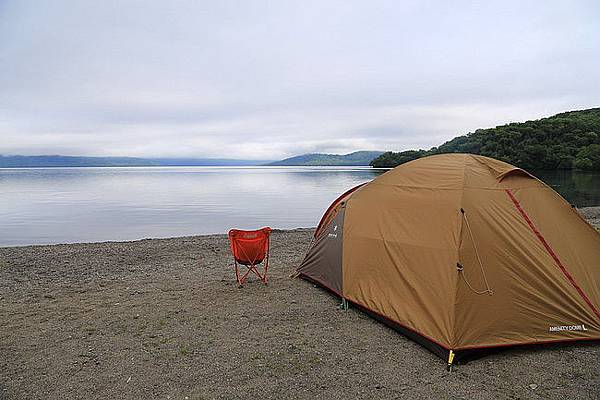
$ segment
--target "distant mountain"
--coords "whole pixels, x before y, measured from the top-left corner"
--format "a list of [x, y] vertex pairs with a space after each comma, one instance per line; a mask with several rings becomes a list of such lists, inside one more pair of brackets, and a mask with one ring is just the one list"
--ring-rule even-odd
[[272, 162], [266, 165], [277, 166], [368, 166], [371, 161], [382, 154], [384, 152], [378, 151], [359, 151], [343, 155], [315, 153], [296, 156], [279, 161]]
[[0, 155], [0, 168], [33, 167], [118, 167], [141, 166], [246, 166], [263, 165], [271, 161], [264, 160], [213, 159], [209, 158], [204, 159], [188, 158], [147, 158], [125, 157], [93, 157], [53, 155], [25, 156], [18, 155], [12, 156], [4, 156]]
[[232, 159], [221, 159], [205, 158], [201, 159], [191, 158], [154, 158], [149, 160], [157, 163], [161, 166], [259, 166], [271, 162], [271, 160], [254, 160]]
[[408, 150], [400, 152], [387, 152], [370, 162], [373, 167], [394, 167], [409, 161], [430, 155], [448, 153], [471, 153], [495, 158], [526, 169], [551, 170], [568, 169], [600, 171], [600, 107], [584, 110], [565, 112], [549, 117], [521, 123], [511, 123], [493, 128], [481, 129], [453, 139], [429, 150]]

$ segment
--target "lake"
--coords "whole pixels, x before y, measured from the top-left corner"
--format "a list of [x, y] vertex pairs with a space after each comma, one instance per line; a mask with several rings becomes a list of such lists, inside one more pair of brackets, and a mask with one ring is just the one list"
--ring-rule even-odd
[[228, 232], [229, 227], [254, 228], [265, 226], [280, 228], [311, 227], [317, 224], [321, 215], [332, 201], [349, 188], [372, 179], [382, 172], [366, 167], [354, 168], [274, 167], [151, 167], [105, 168], [54, 168], [0, 169], [0, 246], [49, 243], [65, 243], [116, 240], [129, 240], [152, 237], [166, 237]]
[[[224, 233], [231, 227], [250, 229], [265, 226], [284, 229], [316, 226], [322, 214], [332, 201], [349, 188], [372, 179], [383, 171], [363, 167], [148, 167], [106, 168], [32, 168], [0, 169], [0, 246], [127, 240], [218, 233]], [[600, 175], [564, 172], [537, 172], [537, 175], [577, 206], [600, 205]]]

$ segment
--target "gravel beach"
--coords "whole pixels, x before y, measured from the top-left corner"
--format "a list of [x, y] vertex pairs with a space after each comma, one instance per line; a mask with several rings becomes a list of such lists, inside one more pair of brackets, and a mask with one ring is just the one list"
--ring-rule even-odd
[[[348, 399], [386, 398], [551, 399], [600, 399], [600, 343], [510, 348], [456, 367], [451, 374], [445, 370], [445, 363], [422, 347], [354, 308], [342, 312], [338, 298], [304, 280], [288, 278], [307, 250], [313, 229], [273, 232], [269, 287], [252, 277], [244, 288], [237, 289], [226, 235], [216, 235], [119, 242], [0, 248], [0, 399], [84, 399], [103, 398], [128, 399], [152, 398], [171, 399], [251, 398]], [[600, 228], [600, 206], [579, 210], [585, 218]]]

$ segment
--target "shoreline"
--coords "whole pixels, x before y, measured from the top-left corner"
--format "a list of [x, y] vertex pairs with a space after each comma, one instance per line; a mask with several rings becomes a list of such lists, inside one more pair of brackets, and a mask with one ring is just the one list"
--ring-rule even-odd
[[583, 218], [589, 222], [593, 226], [597, 229], [600, 229], [600, 206], [594, 206], [588, 207], [577, 208], [577, 210]]
[[[227, 236], [227, 232], [222, 233], [213, 233], [193, 235], [158, 237], [150, 237], [127, 240], [109, 240], [85, 242], [46, 243], [36, 244], [11, 245], [5, 246], [0, 245], [0, 249], [24, 248], [58, 246], [70, 246], [102, 244], [122, 244], [139, 242], [144, 241], [151, 241], [170, 240], [200, 238], [207, 238]], [[314, 231], [317, 227], [298, 227], [296, 228], [284, 229], [272, 228], [272, 232], [281, 232]]]
[[[237, 289], [227, 235], [223, 234], [134, 241], [0, 247], [0, 348], [0, 399], [40, 398], [57, 399], [102, 398], [297, 398], [301, 399], [394, 398], [503, 398], [594, 399], [600, 391], [599, 342], [505, 348], [446, 372], [446, 364], [420, 345], [352, 307], [347, 312], [339, 309], [339, 298], [306, 281], [289, 277], [309, 246], [314, 229], [304, 228], [272, 231], [269, 287], [252, 277], [243, 288]], [[583, 212], [592, 221], [600, 217], [600, 206]]]
[[[162, 237], [151, 237], [128, 240], [109, 240], [86, 242], [72, 242], [60, 243], [38, 244], [24, 244], [4, 246], [0, 245], [0, 249], [5, 248], [19, 248], [45, 246], [69, 246], [89, 244], [120, 243], [127, 243], [152, 240], [160, 240], [181, 239], [199, 237], [210, 237], [214, 236], [227, 235], [227, 231], [223, 233], [216, 233], [193, 235]], [[587, 207], [575, 208], [585, 220], [598, 230], [600, 230], [600, 206], [591, 206]], [[310, 231], [316, 229], [316, 227], [296, 227], [298, 228], [285, 229], [273, 228], [273, 232], [283, 232]]]

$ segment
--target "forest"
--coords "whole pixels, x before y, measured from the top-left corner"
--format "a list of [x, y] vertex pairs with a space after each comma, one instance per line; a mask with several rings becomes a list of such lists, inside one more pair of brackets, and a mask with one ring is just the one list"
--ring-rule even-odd
[[493, 128], [481, 129], [453, 139], [429, 150], [410, 150], [399, 152], [386, 152], [371, 161], [370, 165], [374, 167], [394, 167], [403, 163], [426, 156], [447, 153], [471, 153], [495, 158], [526, 169], [547, 170], [572, 169], [590, 171], [600, 171], [600, 108], [588, 109], [561, 113], [547, 118], [519, 123], [511, 123]]

